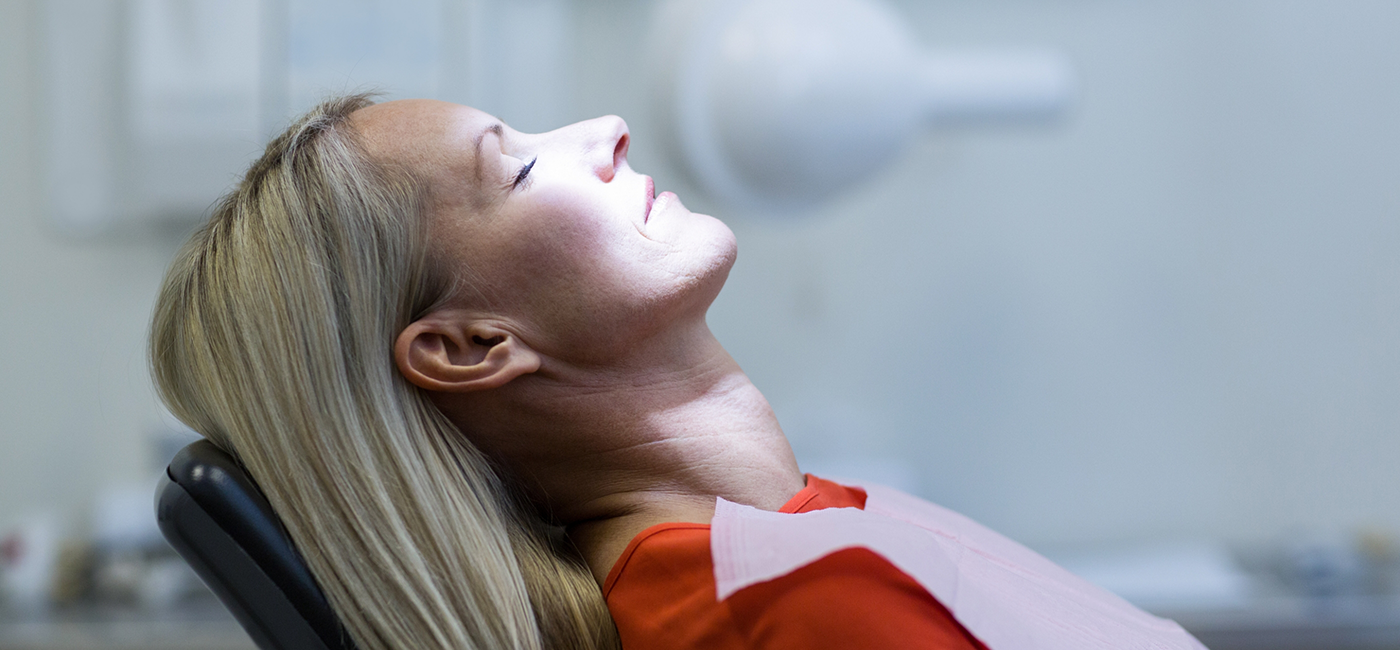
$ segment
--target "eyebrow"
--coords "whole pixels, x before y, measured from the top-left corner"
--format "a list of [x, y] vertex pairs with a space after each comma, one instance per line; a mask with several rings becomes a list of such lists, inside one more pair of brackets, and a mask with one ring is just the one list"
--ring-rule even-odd
[[475, 158], [474, 156], [475, 170], [475, 175], [478, 181], [482, 180], [481, 149], [482, 143], [486, 135], [493, 133], [500, 139], [504, 137], [503, 127], [502, 123], [497, 122], [483, 129], [476, 137], [474, 142]]

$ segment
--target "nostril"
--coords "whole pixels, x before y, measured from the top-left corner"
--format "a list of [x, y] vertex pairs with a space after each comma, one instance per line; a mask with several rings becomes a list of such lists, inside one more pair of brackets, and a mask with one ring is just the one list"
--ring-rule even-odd
[[626, 161], [628, 149], [630, 145], [630, 134], [623, 132], [615, 146], [613, 154], [613, 170], [619, 169]]

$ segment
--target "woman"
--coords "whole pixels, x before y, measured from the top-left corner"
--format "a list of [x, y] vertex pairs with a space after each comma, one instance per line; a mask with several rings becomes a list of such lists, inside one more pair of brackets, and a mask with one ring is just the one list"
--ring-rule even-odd
[[834, 548], [800, 567], [718, 598], [709, 526], [719, 506], [774, 512], [858, 512], [867, 493], [801, 474], [770, 407], [706, 327], [705, 314], [735, 261], [735, 237], [719, 220], [688, 212], [673, 193], [655, 196], [651, 179], [629, 169], [627, 126], [618, 118], [599, 118], [540, 135], [521, 134], [475, 109], [422, 99], [377, 104], [357, 95], [325, 103], [277, 138], [175, 261], [158, 300], [150, 348], [160, 394], [177, 416], [240, 459], [265, 492], [360, 648], [751, 648], [826, 647], [977, 648], [984, 647], [907, 568], [868, 548]]

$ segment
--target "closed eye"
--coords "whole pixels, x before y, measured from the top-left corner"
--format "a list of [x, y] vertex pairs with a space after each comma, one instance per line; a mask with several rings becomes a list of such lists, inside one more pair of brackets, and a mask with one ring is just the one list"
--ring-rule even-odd
[[523, 166], [515, 178], [511, 189], [517, 189], [525, 183], [533, 167], [538, 159], [538, 157], [536, 157]]

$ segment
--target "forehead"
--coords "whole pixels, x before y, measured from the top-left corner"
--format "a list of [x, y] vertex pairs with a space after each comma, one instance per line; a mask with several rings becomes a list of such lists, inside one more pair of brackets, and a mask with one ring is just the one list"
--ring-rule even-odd
[[481, 170], [477, 155], [481, 139], [494, 130], [499, 134], [500, 122], [484, 112], [465, 106], [434, 100], [415, 99], [386, 102], [361, 109], [352, 114], [350, 123], [361, 135], [370, 155], [376, 159], [403, 166], [429, 184], [430, 192], [440, 201], [452, 202], [465, 197], [451, 196], [470, 189], [477, 183], [462, 184], [463, 179], [479, 179]]

